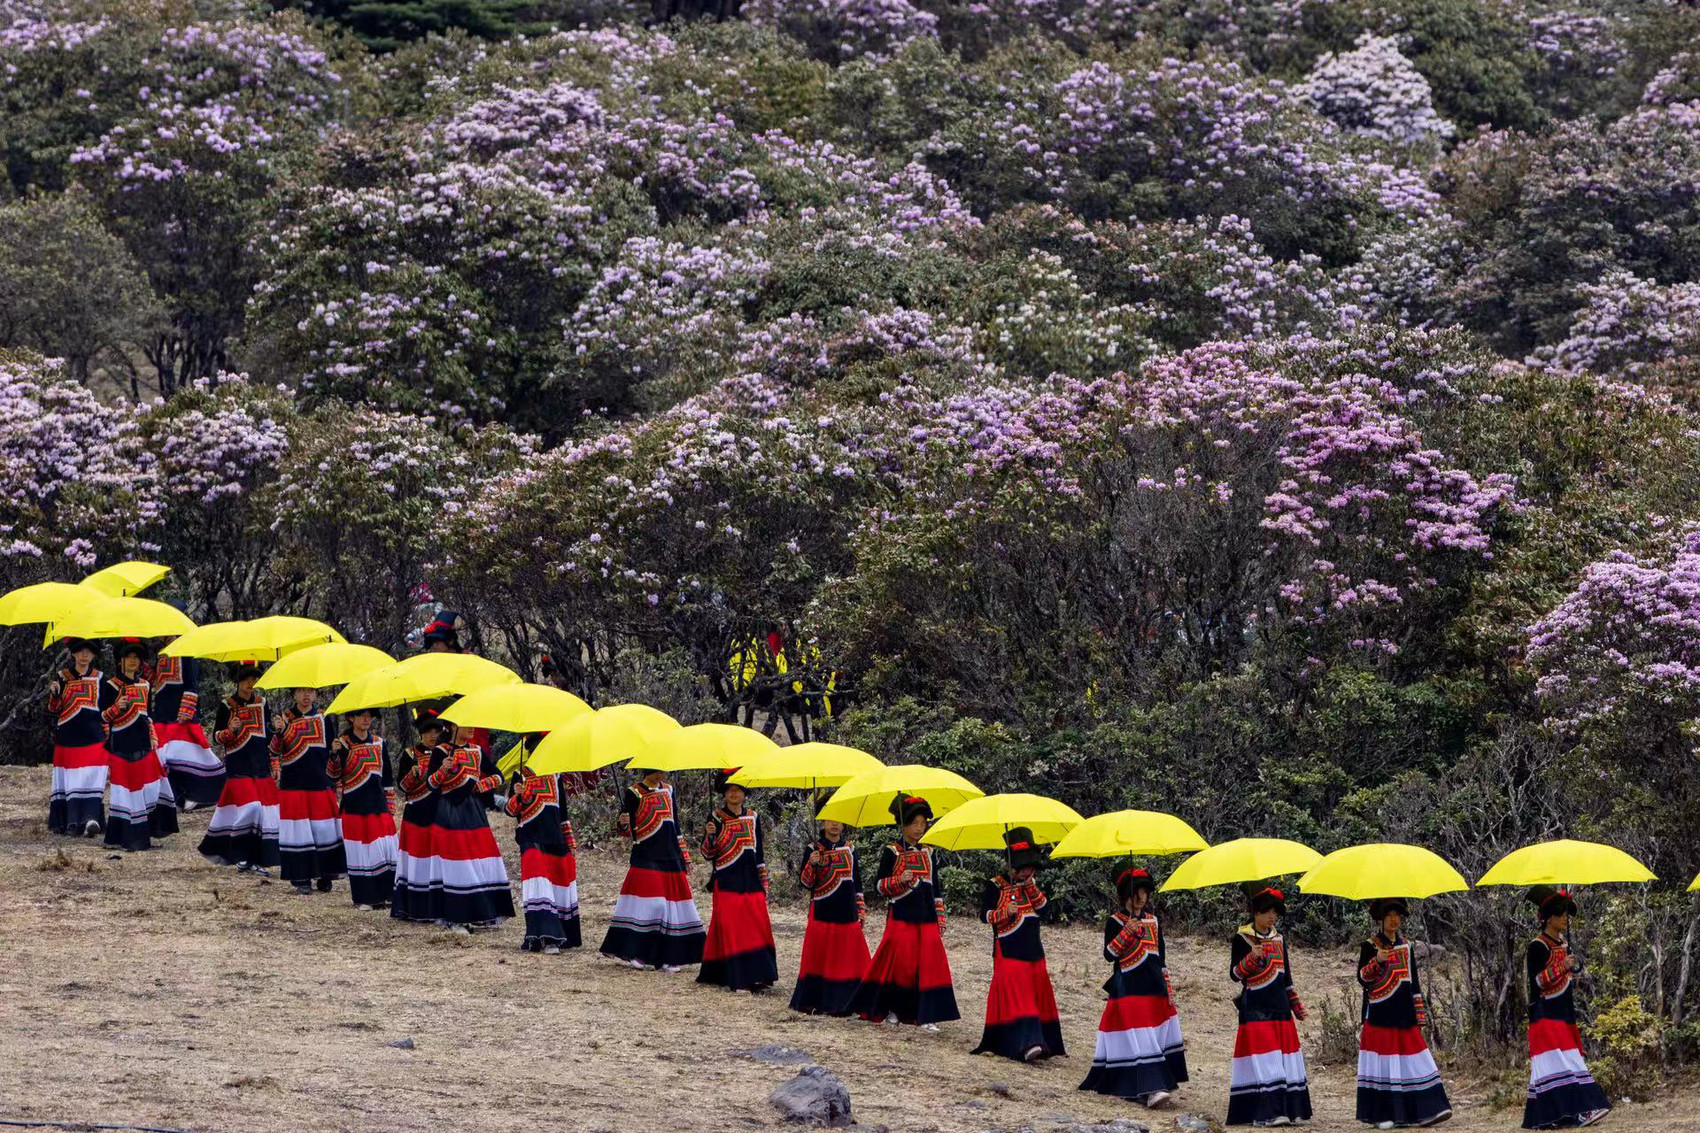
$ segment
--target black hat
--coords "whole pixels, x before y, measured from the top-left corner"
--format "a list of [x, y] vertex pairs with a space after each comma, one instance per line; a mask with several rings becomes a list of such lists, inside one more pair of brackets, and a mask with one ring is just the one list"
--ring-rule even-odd
[[731, 778], [739, 772], [740, 768], [729, 768], [716, 771], [714, 781], [714, 794], [723, 795], [731, 787], [738, 787], [744, 789], [742, 784], [733, 783]]
[[1409, 917], [1409, 904], [1403, 897], [1384, 897], [1369, 901], [1367, 906], [1369, 914], [1373, 920], [1379, 923], [1389, 912], [1398, 911], [1402, 917]]
[[1242, 884], [1242, 890], [1247, 898], [1249, 910], [1254, 914], [1273, 909], [1283, 916], [1286, 912], [1285, 895], [1281, 889], [1270, 886], [1267, 881], [1253, 881]]
[[1114, 876], [1114, 882], [1119, 900], [1127, 900], [1135, 890], [1143, 889], [1154, 894], [1156, 887], [1155, 879], [1145, 870], [1137, 867], [1122, 867]]
[[1576, 903], [1568, 891], [1548, 885], [1539, 885], [1530, 889], [1526, 895], [1528, 900], [1537, 907], [1539, 920], [1543, 923], [1549, 918], [1562, 914], [1575, 915], [1577, 911]]
[[236, 666], [233, 678], [235, 682], [239, 684], [243, 681], [249, 679], [257, 679], [261, 674], [261, 670], [257, 665], [250, 663], [241, 663]]
[[918, 816], [923, 816], [929, 820], [934, 817], [932, 809], [925, 799], [917, 796], [900, 795], [893, 798], [888, 809], [900, 827], [906, 826]]
[[458, 644], [458, 634], [455, 628], [455, 623], [459, 616], [454, 610], [440, 610], [434, 620], [424, 628], [422, 639], [426, 644], [441, 641]]
[[1038, 847], [1034, 842], [1031, 830], [1024, 827], [1015, 827], [1004, 833], [1004, 838], [1010, 869], [1015, 870], [1027, 867], [1038, 868], [1044, 864], [1044, 859]]
[[421, 709], [415, 713], [413, 725], [416, 732], [423, 732], [429, 730], [441, 730], [446, 726], [439, 716], [438, 709]]
[[66, 650], [73, 654], [85, 650], [92, 652], [96, 651], [95, 644], [88, 638], [66, 638], [65, 645]]
[[121, 660], [126, 657], [134, 655], [141, 659], [146, 660], [148, 651], [138, 639], [126, 638], [114, 646], [114, 656], [116, 660]]

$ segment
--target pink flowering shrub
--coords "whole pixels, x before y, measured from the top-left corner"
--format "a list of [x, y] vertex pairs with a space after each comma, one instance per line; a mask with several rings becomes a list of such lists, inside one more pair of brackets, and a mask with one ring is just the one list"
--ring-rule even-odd
[[1349, 52], [1323, 56], [1295, 93], [1309, 102], [1317, 111], [1347, 131], [1380, 142], [1403, 146], [1431, 147], [1453, 136], [1456, 128], [1435, 111], [1429, 83], [1399, 50], [1395, 38], [1363, 35]]
[[1540, 675], [1536, 687], [1554, 724], [1571, 729], [1632, 724], [1654, 733], [1691, 721], [1700, 707], [1700, 536], [1686, 535], [1672, 553], [1641, 556], [1619, 551], [1587, 567], [1574, 590], [1529, 627], [1527, 657]]
[[757, 24], [774, 27], [802, 43], [812, 56], [833, 63], [857, 58], [880, 59], [910, 39], [934, 36], [938, 17], [904, 0], [750, 0], [743, 6], [744, 17]]

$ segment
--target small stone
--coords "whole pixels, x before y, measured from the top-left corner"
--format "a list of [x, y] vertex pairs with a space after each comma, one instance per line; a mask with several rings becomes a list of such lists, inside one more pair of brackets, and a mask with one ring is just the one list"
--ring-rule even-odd
[[963, 1103], [965, 1107], [973, 1109], [985, 1109], [989, 1108], [989, 1104], [978, 1099], [969, 1099]]
[[402, 1039], [393, 1041], [388, 1044], [389, 1047], [402, 1050], [414, 1050], [416, 1047], [415, 1041], [410, 1038], [404, 1038]]
[[998, 1096], [1005, 1098], [1012, 1098], [1012, 1088], [1008, 1083], [1002, 1082], [995, 1082], [990, 1084], [986, 1087], [989, 1092]]
[[1206, 1120], [1190, 1114], [1180, 1114], [1175, 1117], [1174, 1124], [1181, 1133], [1210, 1133], [1210, 1125]]
[[824, 1127], [842, 1128], [852, 1125], [851, 1102], [848, 1090], [838, 1078], [818, 1065], [809, 1065], [800, 1070], [796, 1076], [770, 1093], [768, 1100], [781, 1114], [785, 1121]]
[[806, 1065], [813, 1064], [815, 1060], [810, 1054], [797, 1048], [782, 1044], [769, 1043], [748, 1049], [733, 1051], [736, 1056], [764, 1063], [780, 1065]]

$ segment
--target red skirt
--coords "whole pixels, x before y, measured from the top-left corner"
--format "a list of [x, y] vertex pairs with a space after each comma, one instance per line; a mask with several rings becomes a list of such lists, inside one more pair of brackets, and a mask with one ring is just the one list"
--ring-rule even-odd
[[879, 946], [871, 960], [866, 976], [854, 996], [851, 1010], [869, 1020], [882, 1021], [891, 1014], [900, 1022], [914, 1025], [943, 1022], [961, 1018], [954, 997], [952, 976], [937, 921], [911, 922], [889, 917]]
[[860, 922], [845, 923], [817, 920], [811, 907], [797, 979], [790, 1005], [791, 1009], [804, 1013], [843, 1016], [851, 1014], [851, 1001], [858, 986], [866, 975], [872, 958]]
[[992, 1053], [1023, 1061], [1027, 1052], [1037, 1046], [1047, 1057], [1065, 1055], [1053, 988], [1044, 959], [1030, 960], [1011, 959], [995, 951], [992, 981], [988, 996], [984, 1033], [981, 1042], [972, 1053]]
[[697, 982], [742, 990], [772, 986], [778, 979], [775, 947], [765, 892], [732, 892], [716, 887], [713, 892], [711, 916]]

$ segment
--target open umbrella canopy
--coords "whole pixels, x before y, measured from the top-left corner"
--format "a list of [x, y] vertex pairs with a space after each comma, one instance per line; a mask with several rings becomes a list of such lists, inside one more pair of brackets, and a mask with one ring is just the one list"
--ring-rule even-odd
[[1697, 875], [1693, 882], [1691, 884], [1688, 889], [1689, 892], [1700, 892], [1700, 875]]
[[1034, 843], [1054, 844], [1085, 820], [1067, 804], [1042, 796], [1023, 793], [1006, 793], [972, 798], [955, 807], [933, 824], [922, 841], [949, 850], [985, 849], [1000, 850], [1005, 848], [1004, 834], [1012, 828], [1024, 827], [1031, 831]]
[[1582, 885], [1619, 882], [1639, 883], [1656, 880], [1655, 876], [1646, 866], [1622, 850], [1598, 843], [1564, 839], [1538, 843], [1516, 850], [1502, 858], [1479, 879], [1477, 886], [1505, 885], [1528, 886], [1544, 884], [1557, 885]]
[[856, 748], [831, 743], [809, 742], [777, 748], [741, 766], [733, 781], [749, 788], [790, 788], [811, 789], [841, 785], [858, 774], [885, 766], [878, 758]]
[[1162, 892], [1235, 884], [1304, 872], [1323, 860], [1323, 856], [1310, 847], [1291, 840], [1264, 838], [1241, 838], [1210, 847], [1195, 854], [1180, 865], [1161, 886]]
[[315, 619], [292, 616], [269, 616], [256, 619], [210, 623], [185, 634], [163, 648], [160, 652], [169, 656], [187, 656], [216, 661], [274, 661], [294, 652], [322, 644], [347, 644], [342, 635], [332, 627]]
[[522, 758], [526, 753], [525, 741], [521, 739], [510, 746], [498, 759], [498, 772], [505, 779], [511, 779], [517, 770]]
[[941, 768], [912, 764], [887, 766], [855, 776], [837, 789], [818, 814], [818, 819], [839, 821], [856, 826], [892, 825], [895, 821], [889, 809], [893, 799], [901, 794], [922, 797], [938, 817], [972, 799], [982, 797], [985, 793], [960, 775]]
[[42, 582], [15, 589], [0, 597], [0, 624], [13, 626], [34, 623], [52, 623], [62, 620], [75, 610], [109, 596], [99, 590], [80, 583]]
[[109, 597], [121, 597], [137, 595], [170, 574], [171, 567], [142, 561], [127, 561], [104, 568], [85, 577], [80, 584], [92, 587]]
[[661, 737], [644, 753], [628, 761], [628, 767], [635, 769], [671, 771], [736, 768], [778, 751], [778, 745], [761, 733], [738, 725], [715, 723], [705, 723], [686, 727]]
[[1128, 855], [1163, 855], [1201, 851], [1209, 845], [1186, 821], [1167, 813], [1141, 810], [1119, 810], [1085, 819], [1058, 842], [1051, 852], [1053, 858], [1076, 857], [1112, 857]]
[[397, 663], [389, 654], [368, 645], [328, 642], [295, 650], [272, 665], [255, 684], [260, 689], [282, 689], [303, 687], [320, 688], [343, 685], [377, 670]]
[[166, 603], [135, 597], [102, 598], [73, 610], [63, 618], [54, 622], [48, 638], [125, 638], [176, 637], [195, 628], [195, 624], [184, 614]]
[[456, 701], [440, 714], [444, 721], [460, 725], [523, 733], [552, 731], [594, 711], [588, 704], [574, 694], [552, 686], [532, 683], [494, 685], [471, 692]]
[[1366, 901], [1384, 897], [1425, 898], [1443, 893], [1469, 890], [1469, 884], [1456, 869], [1436, 854], [1422, 847], [1400, 843], [1376, 843], [1348, 847], [1328, 854], [1298, 881], [1298, 887], [1304, 894], [1319, 894]]
[[542, 739], [528, 759], [529, 765], [537, 775], [596, 771], [611, 764], [643, 755], [662, 738], [682, 729], [677, 720], [658, 710], [642, 704], [621, 704], [598, 709], [587, 715], [582, 715]]
[[523, 683], [517, 673], [495, 662], [470, 654], [438, 652], [419, 654], [367, 674], [349, 683], [337, 696], [326, 710], [327, 714], [342, 714], [357, 708], [380, 708], [467, 694], [494, 685]]

